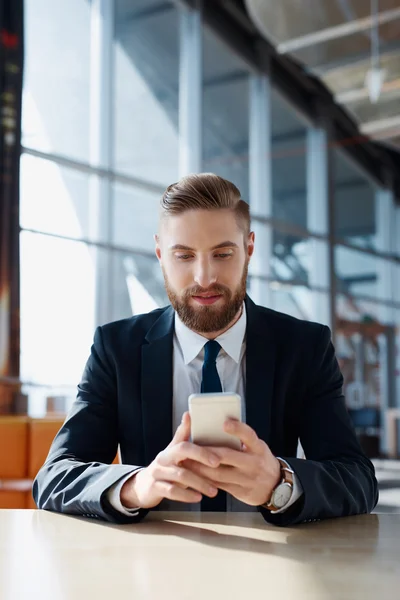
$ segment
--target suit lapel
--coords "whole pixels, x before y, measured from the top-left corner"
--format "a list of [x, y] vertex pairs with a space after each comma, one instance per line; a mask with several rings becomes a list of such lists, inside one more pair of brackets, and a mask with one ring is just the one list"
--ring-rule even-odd
[[141, 396], [143, 421], [146, 464], [151, 462], [170, 442], [172, 437], [173, 370], [173, 348], [174, 314], [172, 307], [168, 307], [149, 331], [146, 337], [146, 342], [142, 348]]
[[246, 296], [247, 323], [246, 338], [246, 423], [255, 430], [259, 438], [269, 443], [271, 420], [271, 409], [273, 394], [276, 349], [272, 330], [266, 326], [267, 320], [256, 305]]

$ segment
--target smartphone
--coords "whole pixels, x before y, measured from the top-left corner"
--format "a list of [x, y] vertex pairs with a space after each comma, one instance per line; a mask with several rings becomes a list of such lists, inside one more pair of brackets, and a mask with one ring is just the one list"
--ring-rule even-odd
[[241, 421], [241, 396], [235, 393], [202, 393], [190, 395], [188, 401], [191, 420], [191, 434], [192, 442], [204, 446], [228, 447], [237, 450], [241, 450], [241, 441], [236, 437], [224, 431], [223, 427], [224, 423], [227, 419], [232, 418]]

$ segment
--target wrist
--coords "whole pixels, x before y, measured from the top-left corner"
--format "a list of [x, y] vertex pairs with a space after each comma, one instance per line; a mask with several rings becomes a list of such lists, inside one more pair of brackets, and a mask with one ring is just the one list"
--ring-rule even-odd
[[274, 466], [272, 472], [273, 472], [272, 479], [273, 483], [272, 488], [268, 489], [268, 494], [263, 504], [267, 505], [270, 500], [273, 493], [277, 486], [281, 483], [282, 479], [282, 468], [281, 464], [278, 459], [274, 456]]
[[293, 493], [294, 485], [294, 473], [287, 463], [281, 459], [276, 459], [279, 466], [279, 475], [276, 484], [271, 491], [268, 499], [262, 506], [273, 512], [280, 510], [289, 503]]
[[137, 478], [138, 474], [139, 476], [140, 470], [132, 475], [124, 484], [121, 489], [120, 494], [120, 500], [123, 507], [127, 509], [138, 508], [140, 507], [140, 503], [137, 495], [136, 488], [138, 482]]

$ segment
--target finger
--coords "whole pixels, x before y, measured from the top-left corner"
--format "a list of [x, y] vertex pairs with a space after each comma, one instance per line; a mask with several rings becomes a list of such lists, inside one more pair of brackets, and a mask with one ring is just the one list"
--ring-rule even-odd
[[187, 441], [183, 441], [168, 448], [161, 459], [163, 464], [167, 466], [171, 464], [178, 464], [185, 460], [190, 459], [208, 466], [215, 467], [220, 464], [220, 459], [216, 454], [205, 447], [198, 446]]
[[251, 484], [251, 480], [246, 474], [246, 473], [236, 468], [227, 466], [221, 466], [215, 469], [210, 468], [201, 464], [187, 461], [185, 464], [186, 468], [204, 479], [206, 479], [219, 488], [221, 483], [237, 485], [244, 487], [249, 487]]
[[157, 494], [161, 497], [180, 502], [189, 503], [196, 503], [202, 501], [202, 495], [195, 491], [189, 489], [185, 489], [174, 483], [165, 481], [157, 481], [155, 485]]
[[209, 446], [208, 449], [219, 457], [221, 466], [222, 465], [232, 466], [244, 470], [250, 468], [251, 464], [251, 460], [248, 454], [244, 452], [224, 447], [215, 447]]
[[213, 498], [219, 490], [209, 481], [184, 467], [173, 467], [161, 467], [154, 471], [154, 477], [159, 480], [173, 482], [177, 484], [184, 489], [189, 488], [202, 494]]
[[185, 412], [182, 417], [181, 423], [176, 430], [173, 438], [168, 447], [170, 447], [185, 441], [188, 441], [190, 437], [191, 422], [189, 413]]
[[235, 436], [239, 438], [241, 442], [245, 445], [250, 452], [256, 452], [260, 450], [261, 442], [254, 430], [245, 423], [236, 420], [230, 419], [224, 423], [224, 428], [226, 432]]
[[247, 489], [241, 486], [232, 484], [225, 484], [221, 483], [218, 487], [219, 489], [228, 493], [237, 499], [244, 502], [249, 505], [256, 506], [254, 503], [250, 504], [248, 498], [248, 487]]

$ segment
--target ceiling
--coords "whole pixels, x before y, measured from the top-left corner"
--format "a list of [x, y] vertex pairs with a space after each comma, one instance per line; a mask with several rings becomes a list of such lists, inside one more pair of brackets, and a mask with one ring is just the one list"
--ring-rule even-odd
[[[334, 95], [335, 99], [357, 122], [362, 133], [393, 148], [400, 149], [400, 0], [278, 0], [245, 0], [247, 11], [254, 24], [263, 36], [274, 45], [279, 54], [291, 56], [311, 73], [321, 79]], [[371, 67], [371, 55], [375, 67], [381, 70], [383, 78], [378, 99], [374, 102], [370, 97], [370, 90], [367, 83], [367, 74]]]

